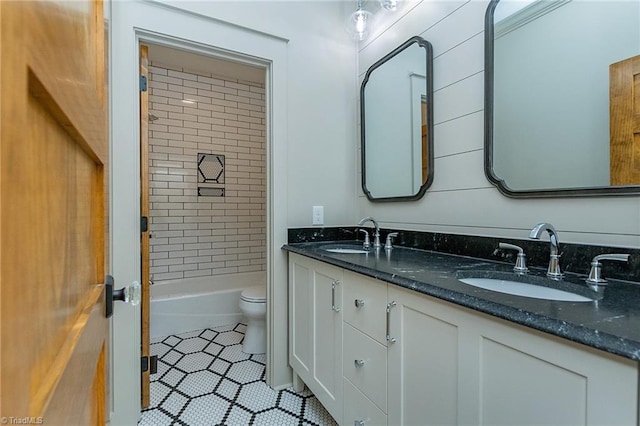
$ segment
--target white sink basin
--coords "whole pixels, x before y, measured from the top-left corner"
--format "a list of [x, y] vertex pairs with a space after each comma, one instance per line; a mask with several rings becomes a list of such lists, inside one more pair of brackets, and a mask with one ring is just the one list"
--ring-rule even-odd
[[518, 282], [507, 280], [487, 278], [463, 278], [458, 280], [469, 285], [489, 290], [513, 295], [541, 299], [559, 301], [582, 302], [593, 302], [594, 300], [581, 295], [565, 291], [537, 285]]
[[365, 254], [369, 252], [367, 251], [362, 249], [344, 248], [328, 248], [330, 249], [325, 249], [326, 251], [334, 253], [349, 254]]

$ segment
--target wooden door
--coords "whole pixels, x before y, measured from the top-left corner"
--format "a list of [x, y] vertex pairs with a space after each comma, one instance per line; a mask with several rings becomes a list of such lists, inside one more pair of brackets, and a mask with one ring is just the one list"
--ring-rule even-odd
[[422, 120], [421, 129], [421, 139], [422, 153], [421, 157], [422, 171], [422, 183], [423, 185], [427, 182], [429, 171], [430, 166], [428, 161], [429, 157], [428, 135], [427, 114], [427, 103], [425, 98], [421, 102], [421, 116]]
[[[141, 358], [150, 359], [150, 336], [149, 332], [150, 322], [150, 252], [149, 230], [141, 232], [141, 354]], [[149, 211], [149, 159], [148, 155], [149, 143], [149, 127], [148, 90], [140, 90], [140, 136], [141, 204], [140, 208], [142, 217], [147, 218], [147, 228], [150, 222]], [[143, 409], [150, 405], [150, 367], [141, 373], [141, 403]], [[141, 77], [148, 81], [149, 77], [148, 66], [148, 46], [140, 45], [140, 71]]]
[[9, 423], [41, 423], [49, 425], [77, 425], [104, 424], [108, 411], [106, 404], [108, 322], [105, 317], [103, 296], [108, 235], [107, 207], [108, 203], [108, 147], [105, 33], [103, 6], [100, 1], [45, 2], [27, 1], [1, 1], [0, 6], [0, 302], [0, 415]]
[[610, 65], [610, 173], [611, 185], [640, 185], [640, 55], [633, 57]]

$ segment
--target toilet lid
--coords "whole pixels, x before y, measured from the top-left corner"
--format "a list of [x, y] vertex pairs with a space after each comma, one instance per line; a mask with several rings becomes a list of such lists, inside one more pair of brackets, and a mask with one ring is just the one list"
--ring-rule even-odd
[[247, 288], [242, 291], [241, 295], [241, 299], [247, 301], [255, 302], [260, 301], [258, 302], [266, 301], [266, 286], [262, 285]]

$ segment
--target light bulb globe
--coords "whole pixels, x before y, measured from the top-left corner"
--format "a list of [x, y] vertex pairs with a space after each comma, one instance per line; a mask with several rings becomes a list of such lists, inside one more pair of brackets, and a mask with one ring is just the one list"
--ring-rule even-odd
[[367, 38], [369, 34], [369, 20], [372, 15], [369, 11], [359, 8], [353, 13], [349, 16], [346, 25], [346, 29], [353, 40], [361, 41]]

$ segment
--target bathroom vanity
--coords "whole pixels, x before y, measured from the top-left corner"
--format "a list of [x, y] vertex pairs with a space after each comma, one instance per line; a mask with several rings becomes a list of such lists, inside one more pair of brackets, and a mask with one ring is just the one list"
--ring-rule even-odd
[[[629, 282], [613, 281], [604, 293], [593, 293], [589, 302], [561, 302], [509, 295], [470, 286], [458, 281], [463, 276], [513, 273], [509, 265], [484, 260], [413, 249], [398, 248], [360, 253], [335, 253], [326, 250], [332, 243], [293, 243], [283, 247], [289, 252], [290, 366], [341, 425], [464, 424], [630, 425], [638, 423], [638, 361], [640, 357], [640, 309], [634, 303], [640, 288]], [[567, 284], [588, 289], [572, 276]]]

